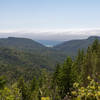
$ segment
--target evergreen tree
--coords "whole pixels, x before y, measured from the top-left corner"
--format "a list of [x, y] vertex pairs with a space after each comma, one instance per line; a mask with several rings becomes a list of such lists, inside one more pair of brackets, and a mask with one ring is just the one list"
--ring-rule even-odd
[[97, 54], [97, 52], [100, 47], [99, 40], [97, 38], [93, 43], [91, 47], [92, 51], [92, 52], [96, 52]]
[[58, 87], [59, 81], [59, 74], [61, 66], [58, 64], [57, 64], [53, 75], [52, 86], [52, 96], [53, 100], [60, 100], [59, 91]]
[[58, 64], [57, 63], [54, 74], [53, 75], [53, 82], [54, 86], [57, 85], [58, 81], [59, 76], [58, 78], [59, 74], [59, 73], [61, 66]]
[[82, 76], [83, 84], [86, 85], [87, 85], [87, 77], [91, 75], [92, 75], [93, 71], [92, 73], [93, 69], [92, 60], [92, 52], [91, 47], [88, 47], [87, 52], [84, 58], [83, 63], [82, 72]]
[[73, 74], [73, 76], [76, 78], [74, 80], [78, 81], [79, 83], [82, 82], [82, 73], [83, 63], [85, 55], [83, 50], [79, 50], [78, 53], [78, 55], [77, 55], [75, 60], [74, 60], [72, 68]]
[[68, 92], [70, 95], [70, 91], [73, 85], [73, 79], [72, 75], [73, 77], [72, 73], [73, 75], [72, 70], [72, 65], [73, 63], [71, 58], [69, 56], [67, 59], [62, 66], [62, 67], [59, 72], [58, 81], [58, 87], [60, 92], [59, 92], [61, 96], [61, 98], [65, 98], [64, 97]]

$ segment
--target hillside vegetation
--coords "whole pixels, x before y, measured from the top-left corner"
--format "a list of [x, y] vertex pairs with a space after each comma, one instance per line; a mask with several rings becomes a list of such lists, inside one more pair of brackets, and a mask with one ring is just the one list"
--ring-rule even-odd
[[53, 47], [57, 50], [61, 50], [60, 51], [68, 53], [70, 57], [71, 56], [76, 55], [78, 50], [81, 49], [79, 50], [84, 49], [86, 52], [86, 50], [88, 47], [88, 46], [92, 44], [95, 39], [96, 39], [100, 40], [100, 37], [96, 36], [92, 36], [86, 39], [74, 40], [66, 41], [62, 43], [55, 46]]
[[[96, 39], [90, 47], [89, 45], [87, 49], [84, 53], [84, 51], [79, 49], [78, 54], [74, 59], [73, 61], [69, 55], [67, 58], [62, 64], [57, 64], [53, 73], [45, 69], [38, 70], [38, 77], [37, 74], [36, 76], [37, 70], [33, 69], [33, 70], [28, 67], [25, 67], [25, 63], [24, 66], [18, 67], [19, 63], [23, 65], [22, 61], [29, 61], [20, 57], [25, 57], [21, 51], [19, 55], [18, 56], [18, 52], [13, 51], [12, 53], [11, 50], [12, 49], [1, 49], [1, 54], [3, 54], [0, 59], [1, 59], [1, 69], [4, 68], [1, 73], [6, 71], [7, 69], [7, 75], [11, 78], [10, 75], [11, 73], [15, 72], [14, 71], [17, 73], [12, 76], [15, 77], [19, 74], [16, 71], [23, 71], [24, 68], [28, 68], [26, 73], [19, 75], [19, 78], [15, 79], [17, 80], [12, 81], [12, 79], [8, 79], [7, 80], [5, 76], [1, 76], [0, 79], [0, 99], [3, 100], [47, 100], [91, 100], [100, 100], [100, 80], [99, 82], [100, 74], [100, 44], [98, 40]], [[8, 60], [12, 59], [10, 62], [15, 65], [15, 61], [14, 63], [13, 58], [16, 62], [17, 67], [16, 68], [12, 70], [15, 66], [11, 67], [12, 66], [8, 66], [8, 64], [3, 62], [3, 56], [4, 58], [4, 59]], [[11, 68], [12, 71], [9, 72], [7, 68]], [[29, 78], [30, 74], [31, 76], [30, 81]], [[6, 57], [7, 55], [7, 58], [4, 57], [4, 53]], [[11, 56], [9, 55], [13, 55], [16, 54], [15, 56]], [[19, 70], [15, 69], [18, 68], [19, 68]], [[3, 65], [5, 64], [6, 66]]]
[[32, 79], [33, 74], [34, 75], [38, 77], [40, 75], [40, 71], [44, 68], [52, 72], [54, 70], [57, 63], [62, 63], [67, 56], [70, 55], [71, 55], [72, 59], [76, 57], [74, 57], [77, 53], [75, 52], [79, 50], [77, 49], [82, 49], [82, 48], [86, 49], [90, 43], [91, 45], [94, 39], [97, 38], [99, 39], [99, 37], [89, 37], [88, 39], [84, 40], [76, 40], [70, 41], [60, 44], [60, 45], [53, 48], [49, 48], [42, 45], [41, 44], [34, 41], [30, 39], [22, 38], [8, 37], [10, 38], [4, 38], [0, 39], [0, 75], [4, 75], [7, 76], [8, 79], [16, 80], [21, 76], [25, 77], [26, 80], [28, 80]]

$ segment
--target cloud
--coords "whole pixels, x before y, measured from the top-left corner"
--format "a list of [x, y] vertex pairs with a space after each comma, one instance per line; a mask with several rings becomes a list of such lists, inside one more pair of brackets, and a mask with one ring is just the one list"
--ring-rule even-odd
[[100, 36], [100, 28], [93, 28], [89, 29], [91, 28], [88, 28], [84, 29], [57, 29], [53, 30], [55, 29], [45, 30], [46, 29], [42, 30], [44, 29], [40, 30], [39, 29], [35, 30], [37, 29], [33, 30], [23, 30], [25, 31], [21, 30], [7, 30], [5, 31], [6, 30], [1, 30], [0, 33], [0, 37], [21, 37], [30, 38], [36, 40], [62, 40], [60, 41], [65, 40], [78, 39], [87, 38], [89, 36], [94, 36], [92, 35]]

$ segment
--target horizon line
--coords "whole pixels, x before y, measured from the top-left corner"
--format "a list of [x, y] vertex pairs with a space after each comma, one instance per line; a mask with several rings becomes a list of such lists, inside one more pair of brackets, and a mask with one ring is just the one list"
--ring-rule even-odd
[[69, 29], [65, 28], [67, 29], [63, 28], [65, 29], [26, 29], [28, 30], [24, 29], [18, 29], [6, 30], [7, 29], [3, 30], [0, 30], [0, 33], [20, 33], [18, 32], [23, 33], [30, 33], [34, 32], [38, 33], [47, 32], [62, 32], [75, 31], [75, 32], [80, 31], [87, 31], [96, 30], [100, 30], [100, 28], [74, 28], [70, 29], [72, 28]]

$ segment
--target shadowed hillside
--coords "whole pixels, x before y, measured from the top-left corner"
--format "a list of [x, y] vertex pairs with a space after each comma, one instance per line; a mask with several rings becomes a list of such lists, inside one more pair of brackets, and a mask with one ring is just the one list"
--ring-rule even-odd
[[62, 52], [66, 52], [67, 54], [72, 56], [77, 54], [77, 51], [80, 49], [84, 49], [85, 51], [88, 47], [88, 46], [92, 44], [95, 39], [96, 39], [100, 40], [100, 37], [96, 36], [92, 36], [87, 39], [74, 40], [66, 41], [53, 47], [54, 49], [62, 51]]

